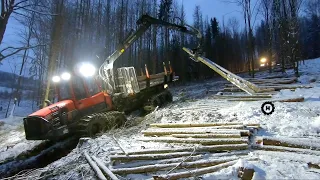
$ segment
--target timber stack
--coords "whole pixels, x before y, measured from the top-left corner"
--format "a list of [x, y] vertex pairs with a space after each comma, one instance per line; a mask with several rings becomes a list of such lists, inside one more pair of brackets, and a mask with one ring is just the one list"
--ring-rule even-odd
[[[136, 174], [147, 173], [152, 175], [153, 179], [161, 180], [166, 179], [176, 179], [193, 177], [215, 172], [233, 165], [237, 163], [239, 159], [250, 161], [258, 160], [256, 158], [249, 156], [250, 140], [260, 127], [260, 124], [245, 124], [238, 122], [231, 122], [229, 123], [194, 123], [150, 124], [149, 128], [140, 132], [145, 136], [139, 141], [148, 142], [152, 142], [169, 143], [173, 148], [148, 149], [144, 149], [137, 151], [125, 152], [116, 154], [110, 156], [111, 165], [108, 169], [114, 174], [121, 176], [131, 174]], [[239, 177], [245, 174], [248, 174], [246, 169], [244, 174], [243, 171]]]

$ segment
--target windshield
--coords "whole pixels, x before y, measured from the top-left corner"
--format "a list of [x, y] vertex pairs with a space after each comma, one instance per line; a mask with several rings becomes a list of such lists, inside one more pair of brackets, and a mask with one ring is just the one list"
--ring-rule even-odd
[[71, 99], [72, 97], [71, 93], [70, 92], [70, 85], [68, 81], [62, 81], [62, 83], [61, 81], [59, 85], [60, 97], [61, 99], [59, 100]]

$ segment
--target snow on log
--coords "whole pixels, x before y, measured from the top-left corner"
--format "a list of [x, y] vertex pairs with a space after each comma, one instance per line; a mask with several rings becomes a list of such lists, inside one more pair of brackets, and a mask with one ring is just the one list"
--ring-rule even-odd
[[306, 149], [296, 148], [289, 147], [277, 146], [264, 145], [260, 146], [258, 145], [257, 145], [250, 146], [254, 149], [258, 149], [261, 150], [270, 151], [287, 152], [293, 152], [303, 154], [308, 154], [320, 156], [320, 152], [318, 151]]
[[[232, 160], [234, 161], [229, 161], [218, 165], [202, 168], [197, 168], [199, 169], [185, 171], [183, 172], [173, 173], [165, 175], [157, 176], [153, 176], [155, 180], [156, 179], [161, 179], [172, 180], [176, 179], [192, 177], [215, 172], [233, 165], [237, 163], [239, 161], [237, 160]], [[244, 158], [244, 159], [249, 161], [252, 160], [256, 160], [256, 158], [251, 157], [249, 158]]]
[[260, 125], [256, 123], [244, 124], [241, 122], [227, 122], [225, 123], [168, 123], [150, 124], [150, 127], [168, 128], [178, 128], [195, 127], [203, 127], [220, 126], [218, 127], [211, 127], [214, 128], [225, 127], [242, 126], [258, 126]]
[[143, 138], [139, 139], [140, 141], [149, 142], [157, 142], [176, 143], [188, 143], [195, 144], [210, 145], [235, 144], [237, 144], [248, 143], [248, 139], [236, 138], [231, 138], [209, 139], [199, 138], [195, 139], [189, 138], [177, 138], [165, 137], [162, 137], [158, 138]]
[[187, 152], [173, 152], [173, 153], [155, 154], [148, 154], [130, 155], [111, 155], [110, 158], [111, 161], [115, 161], [117, 160], [124, 161], [141, 160], [148, 160], [165, 159], [174, 158], [178, 157], [194, 155], [200, 154], [202, 153], [196, 152], [197, 153]]
[[272, 88], [276, 90], [276, 91], [279, 90], [286, 89], [290, 89], [305, 88], [312, 88], [312, 86], [298, 85], [284, 85], [282, 86], [264, 86], [266, 87], [261, 86], [261, 88]]
[[154, 136], [154, 135], [158, 136], [162, 136], [174, 134], [204, 134], [208, 133], [221, 134], [241, 134], [241, 136], [249, 136], [250, 134], [249, 130], [226, 129], [222, 129], [210, 128], [206, 127], [208, 128], [150, 128], [146, 130], [143, 130], [142, 133], [146, 136]]
[[272, 95], [251, 95], [253, 96], [247, 95], [213, 95], [213, 97], [222, 98], [272, 98]]
[[111, 172], [113, 171], [111, 171], [102, 163], [100, 159], [99, 159], [94, 156], [92, 156], [92, 158], [97, 164], [104, 172], [111, 180], [120, 180]]
[[96, 173], [97, 177], [101, 180], [107, 180], [106, 178], [95, 162], [93, 161], [92, 160], [89, 155], [85, 152], [84, 153], [85, 157], [89, 164], [93, 169]]
[[201, 127], [218, 126], [224, 126], [239, 125], [243, 125], [243, 123], [239, 122], [228, 122], [226, 123], [172, 123], [166, 124], [164, 123], [160, 124], [154, 123], [156, 124], [150, 124], [150, 127], [169, 128], [175, 128], [192, 127]]
[[[221, 145], [203, 146], [199, 146], [196, 148], [196, 152], [219, 152], [224, 151], [239, 150], [243, 150], [248, 149], [248, 144], [232, 144], [228, 145]], [[152, 154], [157, 153], [157, 154], [174, 152], [193, 151], [194, 149], [194, 147], [177, 147], [179, 148], [175, 148], [157, 149], [146, 149], [138, 151], [127, 152], [128, 155], [143, 154]]]
[[[171, 123], [173, 124], [165, 124], [161, 125], [159, 123], [159, 126], [152, 126], [154, 127], [158, 127], [160, 126], [160, 128], [189, 128], [189, 130], [192, 128], [203, 127], [207, 127], [213, 129], [244, 129], [244, 125], [243, 124], [239, 125], [211, 125], [215, 123], [199, 124], [177, 124]], [[192, 126], [193, 125], [195, 126]]]
[[249, 98], [239, 98], [235, 99], [237, 98], [228, 99], [228, 101], [257, 101], [266, 100], [272, 102], [302, 102], [304, 101], [304, 97], [286, 98], [277, 99], [273, 99], [257, 98], [253, 98], [247, 97]]
[[266, 98], [239, 98], [237, 99], [233, 98], [231, 99], [227, 99], [227, 101], [267, 101], [270, 99]]
[[[156, 160], [142, 161], [134, 161], [131, 163], [129, 162], [124, 164], [124, 163], [117, 165], [113, 166], [113, 169], [125, 168], [129, 168], [134, 167], [147, 165], [158, 164], [162, 164], [175, 163], [185, 161], [185, 162], [194, 161], [202, 159], [204, 155], [197, 155], [193, 156], [188, 156], [187, 160], [186, 157], [182, 157], [167, 159]], [[248, 154], [247, 152], [246, 156]]]
[[194, 138], [239, 138], [241, 137], [240, 134], [213, 134], [207, 133], [209, 134], [174, 134], [170, 135], [173, 137], [180, 138], [191, 138], [189, 137]]
[[239, 159], [239, 157], [228, 157], [226, 158], [202, 160], [192, 162], [188, 162], [164, 164], [158, 164], [142, 166], [139, 167], [127, 168], [111, 169], [112, 172], [118, 174], [135, 174], [140, 173], [153, 172], [161, 170], [165, 170], [171, 168], [177, 167], [178, 168], [195, 168], [212, 166], [223, 163], [228, 162]]
[[[307, 149], [316, 150], [320, 150], [320, 141], [318, 140], [314, 140], [306, 138], [290, 138], [272, 137], [262, 137], [263, 145], [283, 146], [288, 147], [300, 148]], [[260, 138], [261, 140], [261, 137]]]

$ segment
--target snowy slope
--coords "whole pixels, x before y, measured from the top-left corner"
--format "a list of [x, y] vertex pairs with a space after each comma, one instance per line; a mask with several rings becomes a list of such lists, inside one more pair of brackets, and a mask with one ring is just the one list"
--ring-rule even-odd
[[[273, 96], [284, 97], [301, 96], [305, 98], [305, 102], [288, 103], [278, 102], [274, 103], [276, 108], [274, 113], [270, 115], [264, 115], [261, 111], [261, 106], [263, 102], [230, 102], [223, 100], [214, 99], [210, 96], [217, 92], [225, 82], [220, 79], [216, 79], [173, 88], [175, 102], [150, 114], [143, 118], [132, 114], [129, 118], [129, 124], [135, 124], [135, 126], [114, 130], [94, 139], [88, 139], [83, 141], [67, 156], [49, 165], [41, 170], [46, 175], [50, 174], [56, 179], [95, 179], [95, 175], [82, 154], [85, 151], [91, 155], [95, 155], [106, 163], [110, 163], [109, 156], [114, 153], [121, 152], [119, 145], [115, 142], [114, 136], [126, 151], [132, 151], [146, 149], [154, 149], [179, 147], [182, 145], [172, 143], [143, 142], [138, 140], [143, 137], [140, 132], [146, 129], [150, 123], [182, 123], [191, 122], [195, 123], [212, 122], [229, 122], [260, 123], [263, 129], [257, 135], [286, 139], [290, 137], [295, 139], [300, 142], [302, 137], [315, 142], [319, 140], [316, 136], [320, 131], [320, 59], [305, 61], [305, 65], [300, 65], [302, 76], [298, 79], [303, 83], [311, 84], [314, 88], [306, 89], [298, 89], [295, 91], [284, 90]], [[283, 152], [269, 152], [261, 150], [255, 150], [249, 154], [259, 160], [246, 162], [241, 161], [232, 167], [226, 168], [217, 172], [202, 176], [202, 179], [238, 179], [236, 171], [240, 164], [245, 164], [254, 168], [257, 173], [254, 179], [320, 179], [320, 173], [307, 167], [309, 161], [320, 165], [320, 156]], [[125, 178], [136, 179], [141, 179], [152, 178], [151, 174], [140, 174], [138, 175], [129, 175]], [[40, 173], [35, 173], [34, 178], [38, 178]], [[261, 73], [260, 77], [268, 74], [266, 73]], [[306, 79], [311, 75], [312, 79]]]

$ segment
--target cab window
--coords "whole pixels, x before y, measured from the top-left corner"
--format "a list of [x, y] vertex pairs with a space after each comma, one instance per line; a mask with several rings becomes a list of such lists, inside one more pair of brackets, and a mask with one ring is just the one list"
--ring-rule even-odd
[[72, 80], [74, 92], [76, 99], [78, 100], [82, 99], [87, 98], [87, 96], [84, 85], [83, 80], [80, 78], [75, 76]]
[[94, 78], [86, 78], [85, 81], [87, 85], [90, 96], [92, 96], [100, 92], [99, 88]]

